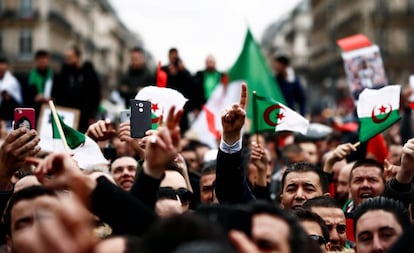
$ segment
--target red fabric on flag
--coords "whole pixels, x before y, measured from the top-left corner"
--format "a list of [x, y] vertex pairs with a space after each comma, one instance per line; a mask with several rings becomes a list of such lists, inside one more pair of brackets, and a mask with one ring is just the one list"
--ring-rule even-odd
[[208, 130], [211, 133], [215, 136], [218, 141], [220, 138], [220, 131], [217, 130], [215, 125], [215, 117], [214, 113], [209, 110], [204, 104], [202, 108], [204, 110], [206, 117], [207, 124]]
[[158, 64], [156, 76], [156, 85], [159, 87], [163, 87], [164, 89], [167, 85], [167, 73], [161, 69], [161, 63], [159, 60]]
[[343, 51], [350, 51], [358, 49], [365, 47], [371, 46], [372, 44], [370, 40], [365, 35], [361, 34], [357, 34], [352, 36], [347, 37], [337, 40], [337, 45], [342, 48]]
[[367, 144], [367, 155], [375, 157], [374, 158], [374, 159], [381, 163], [383, 163], [385, 158], [387, 158], [389, 151], [386, 144], [385, 140], [382, 134], [379, 134], [369, 140]]

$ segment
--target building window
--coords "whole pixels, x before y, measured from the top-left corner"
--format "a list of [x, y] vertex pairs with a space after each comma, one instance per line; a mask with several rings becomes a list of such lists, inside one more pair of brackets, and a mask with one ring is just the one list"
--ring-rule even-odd
[[33, 13], [33, 11], [32, 0], [20, 0], [20, 7], [19, 12], [22, 17], [30, 17]]
[[21, 56], [25, 57], [26, 56], [30, 56], [32, 52], [32, 30], [28, 28], [26, 28], [21, 30], [19, 43], [20, 47], [20, 52]]

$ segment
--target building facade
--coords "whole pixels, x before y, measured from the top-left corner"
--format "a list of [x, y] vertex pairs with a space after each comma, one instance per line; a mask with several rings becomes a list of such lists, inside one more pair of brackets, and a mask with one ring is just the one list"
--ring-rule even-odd
[[[299, 70], [308, 85], [308, 95], [310, 102], [314, 104], [322, 101], [326, 104], [335, 105], [336, 101], [343, 99], [346, 94], [347, 86], [341, 52], [336, 42], [339, 39], [360, 33], [365, 35], [375, 44], [379, 46], [389, 84], [407, 84], [409, 75], [414, 73], [413, 63], [414, 49], [413, 45], [414, 41], [414, 0], [363, 0], [303, 0], [291, 14], [282, 21], [277, 21], [276, 24], [284, 24], [279, 26], [279, 32], [273, 32], [274, 37], [272, 46], [288, 53], [293, 59], [292, 64], [294, 68]], [[298, 9], [305, 5], [310, 8], [302, 8], [302, 16], [309, 16], [309, 29], [303, 31], [298, 24]], [[301, 53], [295, 48], [297, 37], [301, 30], [308, 42], [302, 44], [306, 54]], [[306, 71], [302, 72], [303, 66], [307, 66]], [[263, 43], [268, 48], [272, 48], [267, 44]]]
[[13, 71], [18, 76], [28, 72], [32, 66], [34, 52], [39, 49], [47, 49], [51, 54], [53, 68], [58, 71], [64, 59], [63, 55], [65, 48], [71, 45], [76, 45], [80, 47], [83, 53], [83, 59], [92, 61], [101, 77], [106, 91], [116, 86], [119, 74], [125, 70], [129, 62], [128, 53], [130, 48], [134, 46], [142, 46], [142, 41], [134, 34], [125, 27], [107, 0], [0, 0], [0, 52], [9, 59]]

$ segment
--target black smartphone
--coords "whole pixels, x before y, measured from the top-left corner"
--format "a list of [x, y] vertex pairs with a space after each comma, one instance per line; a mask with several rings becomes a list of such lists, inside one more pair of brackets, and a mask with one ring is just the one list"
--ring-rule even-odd
[[14, 111], [14, 129], [21, 128], [19, 127], [24, 127], [30, 130], [30, 129], [34, 129], [36, 128], [35, 123], [35, 110], [32, 108], [15, 108]]
[[147, 101], [131, 99], [130, 102], [131, 111], [130, 124], [130, 129], [131, 137], [136, 138], [141, 138], [145, 136], [146, 131], [151, 129], [152, 127], [151, 114], [151, 102]]

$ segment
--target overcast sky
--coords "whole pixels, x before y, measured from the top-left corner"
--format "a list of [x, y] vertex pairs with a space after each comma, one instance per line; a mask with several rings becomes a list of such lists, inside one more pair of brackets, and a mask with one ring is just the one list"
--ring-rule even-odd
[[205, 58], [210, 53], [216, 57], [218, 70], [227, 71], [232, 65], [240, 52], [247, 27], [249, 26], [256, 40], [260, 41], [264, 31], [270, 24], [289, 12], [301, 0], [207, 0], [128, 0], [109, 0], [126, 26], [140, 35], [144, 43], [144, 47], [150, 52], [156, 60], [160, 60], [163, 64], [167, 63], [167, 55], [169, 48], [173, 47], [177, 48], [184, 63], [189, 70], [193, 72], [204, 68]]

